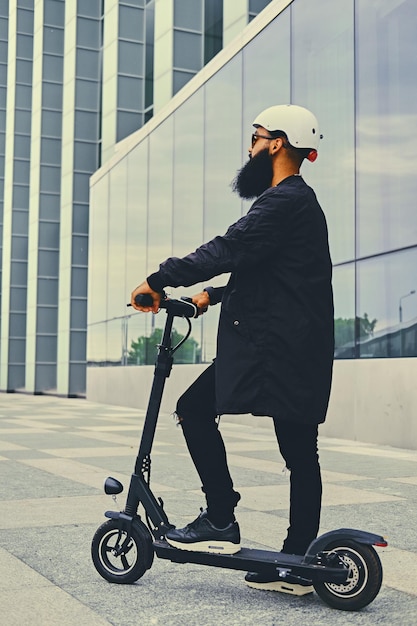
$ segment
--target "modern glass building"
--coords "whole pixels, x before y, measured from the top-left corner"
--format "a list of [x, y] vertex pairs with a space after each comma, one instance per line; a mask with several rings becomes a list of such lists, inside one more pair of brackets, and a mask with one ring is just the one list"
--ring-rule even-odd
[[[89, 181], [91, 174], [112, 157], [119, 142], [141, 127], [231, 39], [269, 2], [263, 0], [112, 0], [0, 0], [0, 219], [1, 227], [0, 391], [25, 390], [32, 393], [53, 392], [71, 396], [85, 393], [89, 214]], [[103, 320], [108, 313], [102, 309]]]
[[[316, 191], [327, 218], [334, 271], [336, 354], [335, 375], [330, 410], [332, 417], [324, 432], [338, 436], [417, 447], [417, 426], [413, 418], [417, 405], [414, 382], [417, 369], [417, 214], [414, 207], [416, 180], [413, 170], [417, 149], [417, 84], [415, 80], [417, 57], [417, 15], [414, 0], [274, 0], [140, 130], [125, 139], [91, 179], [88, 332], [88, 398], [145, 405], [146, 397], [138, 401], [138, 391], [149, 377], [149, 351], [156, 342], [164, 316], [126, 315], [126, 302], [132, 289], [169, 256], [182, 256], [223, 231], [249, 208], [231, 193], [230, 180], [246, 159], [254, 115], [271, 104], [292, 102], [306, 106], [317, 114], [324, 135], [317, 162], [303, 165], [303, 175]], [[217, 312], [214, 308], [194, 325], [192, 349], [182, 355], [183, 364], [174, 369], [173, 393], [214, 356]], [[227, 277], [217, 277], [211, 284], [223, 284]], [[171, 292], [184, 294], [184, 289]]]

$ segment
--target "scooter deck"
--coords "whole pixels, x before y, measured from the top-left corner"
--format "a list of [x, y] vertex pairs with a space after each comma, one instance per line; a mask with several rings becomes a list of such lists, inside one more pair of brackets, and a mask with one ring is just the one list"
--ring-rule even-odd
[[287, 574], [315, 582], [328, 582], [341, 583], [346, 582], [348, 572], [347, 568], [333, 568], [322, 565], [303, 563], [303, 556], [291, 555], [280, 552], [243, 548], [238, 552], [232, 555], [218, 554], [203, 552], [196, 552], [178, 549], [169, 545], [166, 541], [153, 541], [153, 547], [158, 557], [178, 563], [194, 563], [223, 568], [255, 572], [274, 575], [278, 574], [284, 581]]

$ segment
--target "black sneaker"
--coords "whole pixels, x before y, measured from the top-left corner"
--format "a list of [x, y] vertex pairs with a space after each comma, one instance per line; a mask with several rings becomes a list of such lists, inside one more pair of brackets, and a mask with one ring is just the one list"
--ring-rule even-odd
[[294, 578], [290, 575], [285, 578], [286, 579], [261, 574], [254, 572], [248, 572], [245, 577], [246, 584], [253, 588], [281, 592], [300, 596], [308, 594], [314, 591], [311, 581], [301, 582], [299, 578]]
[[207, 511], [205, 510], [200, 513], [197, 519], [181, 529], [171, 529], [167, 531], [166, 536], [167, 542], [174, 547], [188, 551], [192, 551], [227, 554], [234, 554], [240, 550], [240, 532], [238, 524], [235, 520], [224, 528], [216, 528], [210, 521], [207, 516]]

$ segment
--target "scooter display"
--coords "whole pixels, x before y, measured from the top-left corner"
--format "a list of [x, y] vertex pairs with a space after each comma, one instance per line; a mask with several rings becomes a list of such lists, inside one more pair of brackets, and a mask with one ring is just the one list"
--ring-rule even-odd
[[[174, 354], [191, 334], [191, 318], [198, 318], [199, 310], [188, 298], [178, 299], [163, 298], [160, 307], [165, 309], [167, 315], [161, 343], [158, 348], [153, 381], [139, 448], [123, 511], [105, 511], [105, 517], [109, 519], [98, 528], [93, 538], [91, 548], [92, 559], [97, 572], [110, 583], [131, 584], [141, 578], [152, 565], [155, 553], [158, 558], [178, 563], [192, 563], [223, 568], [255, 572], [279, 577], [284, 582], [287, 577], [305, 584], [310, 581], [319, 597], [329, 606], [339, 610], [352, 611], [359, 610], [372, 602], [379, 592], [382, 581], [382, 565], [374, 546], [388, 546], [384, 537], [366, 531], [344, 528], [325, 533], [311, 542], [304, 556], [291, 555], [276, 551], [244, 548], [232, 555], [195, 552], [178, 549], [169, 545], [165, 539], [166, 530], [176, 527], [169, 522], [162, 499], [155, 497], [150, 486], [151, 454], [165, 383], [171, 372]], [[172, 346], [172, 330], [175, 317], [183, 318], [188, 324], [188, 330], [185, 336], [176, 346]], [[105, 479], [104, 492], [114, 497], [123, 491], [123, 484], [112, 476]], [[144, 306], [152, 306], [151, 296], [137, 296], [137, 302]], [[144, 511], [144, 522], [138, 512], [140, 504]]]

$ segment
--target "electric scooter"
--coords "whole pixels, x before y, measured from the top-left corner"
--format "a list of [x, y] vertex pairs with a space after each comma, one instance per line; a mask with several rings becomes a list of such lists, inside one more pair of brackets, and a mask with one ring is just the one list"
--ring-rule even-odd
[[[125, 509], [121, 511], [106, 511], [104, 516], [109, 519], [97, 529], [92, 541], [91, 551], [94, 565], [98, 573], [109, 582], [123, 584], [135, 583], [152, 565], [155, 553], [158, 558], [178, 563], [194, 563], [223, 568], [255, 572], [279, 577], [283, 583], [288, 576], [304, 584], [310, 581], [319, 597], [329, 606], [340, 610], [353, 611], [361, 609], [371, 603], [379, 592], [382, 581], [382, 566], [378, 555], [373, 546], [387, 547], [384, 537], [364, 531], [344, 528], [328, 532], [313, 540], [303, 556], [286, 554], [282, 552], [243, 548], [237, 553], [230, 555], [186, 551], [170, 546], [165, 539], [166, 530], [176, 527], [169, 522], [161, 497], [157, 499], [150, 488], [151, 452], [165, 383], [170, 374], [173, 363], [173, 355], [189, 336], [191, 331], [191, 319], [198, 317], [199, 311], [189, 298], [169, 299], [165, 297], [159, 307], [166, 309], [167, 316], [161, 344], [158, 347], [154, 376], [139, 449], [127, 496]], [[172, 346], [172, 329], [175, 316], [183, 318], [188, 324], [188, 331], [185, 336], [176, 346]], [[123, 485], [115, 478], [109, 477], [105, 480], [104, 491], [114, 498], [123, 491]], [[140, 295], [136, 301], [144, 306], [152, 306], [151, 296]], [[140, 504], [144, 508], [146, 524], [137, 512]]]

